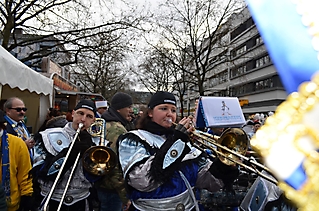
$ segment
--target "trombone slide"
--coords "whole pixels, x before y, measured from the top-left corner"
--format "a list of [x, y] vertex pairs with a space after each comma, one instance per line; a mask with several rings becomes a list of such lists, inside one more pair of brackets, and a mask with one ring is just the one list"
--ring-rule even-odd
[[[257, 162], [251, 159], [244, 156], [243, 154], [246, 154], [248, 146], [248, 137], [244, 130], [237, 128], [230, 128], [225, 130], [220, 137], [196, 130], [192, 131], [191, 136], [199, 138], [192, 140], [192, 145], [207, 154], [204, 148], [202, 146], [215, 152], [217, 156], [224, 164], [228, 165], [232, 165], [237, 164], [246, 169], [262, 177], [275, 184], [277, 184], [277, 180], [273, 179], [273, 178], [263, 174], [256, 168], [256, 166], [270, 173], [272, 172], [268, 168]], [[249, 166], [243, 163], [244, 160], [247, 163], [253, 166]], [[173, 122], [170, 122], [176, 126], [177, 124]], [[208, 154], [208, 156], [213, 156], [211, 155]], [[195, 143], [198, 142], [199, 144]]]
[[[78, 128], [74, 137], [70, 145], [69, 150], [68, 150], [65, 158], [57, 175], [52, 186], [50, 191], [44, 199], [45, 201], [43, 205], [43, 211], [48, 211], [48, 208], [49, 202], [54, 192], [55, 188], [60, 180], [61, 175], [64, 168], [72, 150], [75, 142], [81, 130], [84, 125], [81, 123], [79, 123]], [[65, 199], [61, 198], [61, 202], [62, 201]], [[72, 174], [69, 176], [72, 177]], [[41, 211], [41, 207], [40, 205], [40, 209]], [[74, 166], [76, 166], [75, 164]], [[79, 155], [78, 156], [79, 158]]]

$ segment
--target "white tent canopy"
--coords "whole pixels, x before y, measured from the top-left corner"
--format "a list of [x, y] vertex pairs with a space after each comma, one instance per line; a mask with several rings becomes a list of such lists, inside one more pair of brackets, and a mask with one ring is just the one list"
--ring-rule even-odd
[[48, 78], [33, 70], [18, 60], [6, 50], [1, 46], [0, 47], [0, 85], [9, 85], [12, 89], [17, 88], [22, 91], [27, 90], [32, 93], [32, 92], [36, 92], [37, 94], [52, 95], [53, 89], [53, 80]]
[[49, 107], [52, 107], [53, 87], [53, 80], [42, 75], [33, 70], [27, 66], [17, 59], [6, 50], [0, 46], [0, 103], [2, 104], [11, 97], [17, 97], [23, 100], [28, 110], [26, 114], [27, 118], [27, 127], [32, 128], [30, 132], [35, 133], [43, 122], [45, 120]]

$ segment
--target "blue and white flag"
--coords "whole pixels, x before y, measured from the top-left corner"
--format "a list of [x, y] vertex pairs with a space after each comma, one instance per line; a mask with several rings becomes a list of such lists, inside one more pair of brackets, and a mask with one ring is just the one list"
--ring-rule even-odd
[[314, 19], [318, 19], [318, 11], [319, 1], [310, 0], [300, 1], [295, 1], [296, 3], [290, 0], [246, 0], [248, 7], [265, 44], [267, 49], [288, 94], [298, 90], [298, 86], [303, 82], [310, 81], [313, 74], [319, 70], [318, 51], [319, 42], [313, 34], [318, 33], [319, 27], [313, 25]]

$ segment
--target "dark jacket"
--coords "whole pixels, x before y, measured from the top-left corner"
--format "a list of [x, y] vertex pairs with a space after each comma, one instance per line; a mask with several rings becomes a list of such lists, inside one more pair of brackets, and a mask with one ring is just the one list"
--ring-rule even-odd
[[4, 189], [1, 185], [0, 187], [0, 210], [2, 211], [6, 211], [7, 209], [6, 198]]
[[[110, 148], [115, 152], [117, 152], [117, 145], [116, 143], [119, 136], [127, 132], [125, 126], [130, 123], [120, 115], [115, 109], [110, 107], [107, 111], [103, 113], [102, 117], [106, 122], [106, 140], [108, 140]], [[122, 170], [121, 171], [120, 166], [119, 167], [118, 163], [113, 171], [106, 175], [100, 180], [95, 183], [95, 186], [99, 192], [99, 188], [105, 189], [109, 191], [116, 191], [124, 204], [126, 204], [128, 200], [126, 196], [127, 194], [125, 188]]]
[[127, 131], [133, 130], [135, 128], [133, 123], [128, 121], [121, 116], [114, 108], [110, 107], [109, 108], [106, 112], [103, 113], [102, 118], [107, 122], [119, 122], [125, 127]]
[[50, 119], [45, 120], [41, 127], [39, 128], [38, 132], [44, 131], [45, 130], [49, 128], [54, 128], [59, 127], [63, 128], [68, 122], [65, 115], [60, 115], [62, 116], [53, 117]]
[[[19, 135], [14, 129], [15, 126], [16, 128], [16, 125], [10, 123], [8, 119], [7, 122], [8, 120], [6, 127], [7, 134], [8, 133], [16, 136], [20, 136]], [[27, 130], [28, 129], [24, 123], [22, 122], [21, 122], [24, 126]], [[30, 131], [26, 131], [29, 133], [30, 133]], [[6, 118], [8, 118], [7, 116]]]
[[6, 129], [7, 133], [17, 136], [18, 136], [17, 132], [13, 129], [12, 125], [8, 123], [6, 126]]

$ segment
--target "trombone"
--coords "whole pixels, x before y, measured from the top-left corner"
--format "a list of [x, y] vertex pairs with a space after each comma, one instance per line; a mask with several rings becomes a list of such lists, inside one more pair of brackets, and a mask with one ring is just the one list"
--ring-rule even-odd
[[[87, 170], [92, 174], [96, 175], [101, 176], [106, 174], [115, 168], [116, 163], [117, 159], [115, 152], [109, 148], [104, 145], [104, 139], [105, 133], [104, 129], [105, 125], [105, 119], [98, 118], [96, 122], [92, 124], [88, 131], [93, 137], [100, 137], [100, 145], [91, 147], [83, 153], [83, 167]], [[43, 200], [40, 206], [39, 210], [48, 211], [49, 202], [54, 192], [55, 188], [60, 180], [61, 175], [64, 168], [72, 150], [75, 142], [81, 130], [84, 125], [81, 123], [79, 123], [79, 126], [67, 152], [66, 156], [62, 164], [50, 191]], [[62, 205], [70, 183], [80, 158], [81, 153], [78, 153], [76, 158], [74, 162], [75, 163], [72, 168], [65, 187], [60, 201], [57, 210], [58, 211], [61, 209]], [[96, 127], [97, 131], [92, 132], [92, 127]]]
[[[222, 133], [220, 137], [213, 135], [197, 130], [192, 131], [190, 136], [192, 140], [192, 145], [203, 152], [204, 152], [209, 156], [215, 157], [216, 156], [207, 153], [203, 147], [212, 150], [216, 154], [220, 161], [227, 165], [232, 165], [237, 164], [242, 167], [247, 169], [261, 177], [277, 185], [278, 181], [264, 174], [255, 167], [258, 167], [272, 175], [270, 169], [248, 157], [247, 157], [242, 154], [246, 154], [249, 140], [245, 131], [241, 129], [237, 128], [229, 128]], [[252, 166], [243, 163], [245, 162], [252, 165]], [[176, 122], [172, 124], [177, 125]]]
[[[64, 168], [72, 150], [75, 142], [83, 126], [84, 126], [83, 123], [79, 123], [78, 128], [74, 137], [67, 152], [66, 156], [62, 164], [54, 182], [52, 186], [50, 191], [43, 200], [44, 204], [42, 202], [39, 209], [42, 210], [41, 208], [43, 205], [43, 210], [46, 211], [48, 210], [48, 206], [56, 186], [60, 180], [61, 175]], [[59, 204], [58, 210], [60, 210], [65, 195], [68, 188], [68, 184], [69, 184], [72, 177], [74, 171], [77, 166], [78, 165], [76, 165], [80, 156], [80, 153], [78, 153], [75, 164], [74, 164], [69, 177], [67, 185], [65, 188], [63, 195]]]

